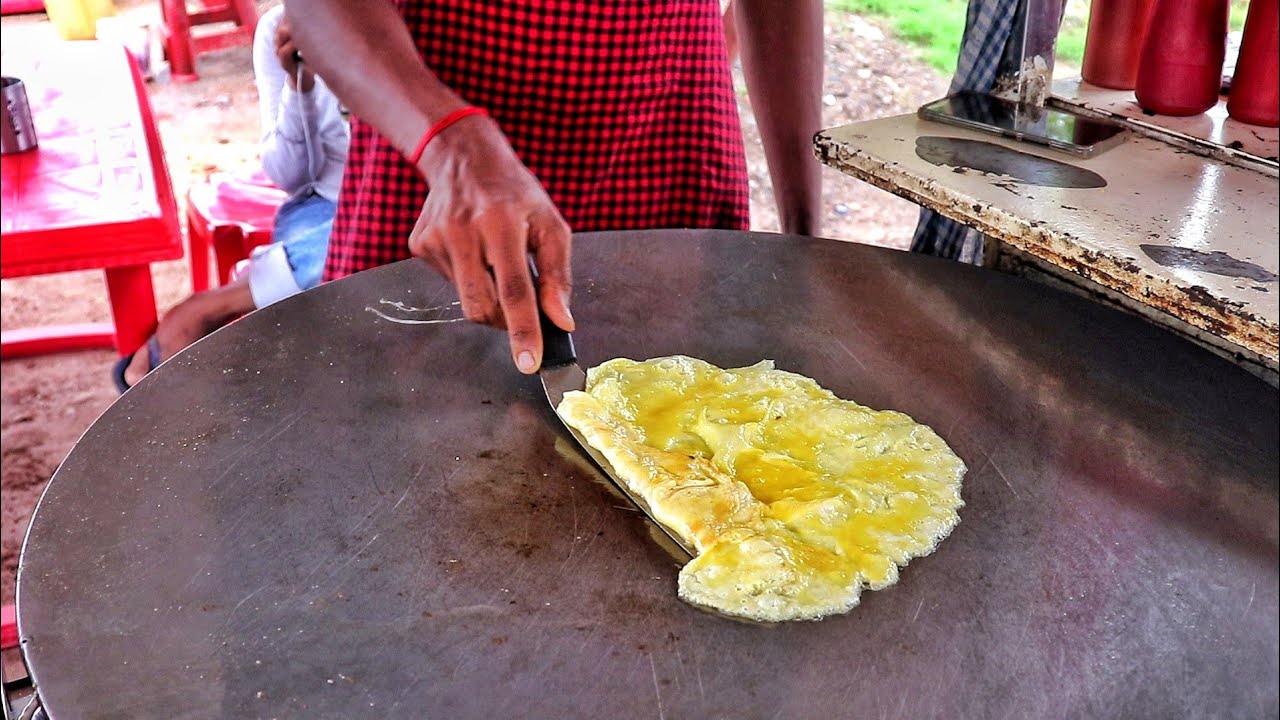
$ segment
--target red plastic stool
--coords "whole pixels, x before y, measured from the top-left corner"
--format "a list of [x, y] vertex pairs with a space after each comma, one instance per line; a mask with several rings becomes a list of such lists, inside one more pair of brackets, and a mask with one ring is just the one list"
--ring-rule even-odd
[[248, 257], [252, 248], [271, 242], [276, 212], [287, 198], [287, 194], [274, 186], [264, 174], [258, 173], [248, 177], [238, 177], [215, 172], [206, 184], [194, 185], [188, 190], [186, 217], [192, 287], [195, 292], [208, 289], [211, 258], [216, 264], [218, 285], [226, 284], [237, 262]]
[[[162, 33], [166, 55], [171, 67], [171, 77], [176, 82], [190, 82], [198, 79], [195, 69], [195, 57], [200, 54], [240, 45], [251, 45], [258, 17], [253, 0], [227, 0], [223, 2], [208, 0], [194, 0], [194, 11], [189, 11], [185, 0], [161, 0]], [[234, 23], [231, 27], [192, 36], [192, 27], [219, 23]]]

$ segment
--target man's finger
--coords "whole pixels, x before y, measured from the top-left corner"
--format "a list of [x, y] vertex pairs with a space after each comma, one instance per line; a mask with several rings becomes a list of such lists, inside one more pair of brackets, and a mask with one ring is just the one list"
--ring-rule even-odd
[[513, 222], [507, 217], [491, 215], [478, 218], [477, 229], [483, 233], [486, 258], [492, 266], [498, 301], [506, 323], [512, 355], [518, 369], [525, 374], [535, 373], [541, 364], [542, 346], [537, 300], [528, 266], [528, 225], [522, 222]]
[[452, 273], [452, 281], [459, 294], [464, 315], [470, 321], [499, 328], [503, 327], [503, 314], [499, 305], [493, 279], [486, 264], [479, 236], [460, 228], [452, 231], [463, 235], [453, 237], [445, 244]]
[[442, 239], [438, 231], [429, 225], [424, 215], [420, 215], [410, 236], [408, 243], [410, 254], [423, 260], [439, 274], [456, 287], [449, 260], [442, 248]]
[[438, 274], [447, 281], [450, 285], [457, 286], [452, 268], [443, 252], [428, 251], [418, 256], [423, 260]]
[[559, 215], [555, 213], [553, 217], [543, 218], [531, 225], [529, 241], [530, 250], [539, 273], [538, 298], [543, 310], [554, 324], [564, 330], [572, 332], [576, 325], [569, 308], [572, 294], [571, 235], [569, 227]]

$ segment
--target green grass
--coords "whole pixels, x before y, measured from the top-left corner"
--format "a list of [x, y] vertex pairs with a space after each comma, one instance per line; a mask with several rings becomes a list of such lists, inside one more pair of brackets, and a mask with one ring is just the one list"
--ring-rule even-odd
[[1230, 5], [1229, 26], [1231, 31], [1238, 31], [1242, 30], [1248, 7], [1248, 0], [1231, 0]]
[[954, 69], [964, 28], [967, 0], [828, 0], [827, 6], [835, 10], [886, 19], [898, 38], [917, 48], [925, 61], [942, 72], [950, 74]]
[[1082, 63], [1090, 3], [1083, 0], [1067, 0], [1055, 50], [1055, 65], [1059, 63], [1073, 67], [1078, 71]]

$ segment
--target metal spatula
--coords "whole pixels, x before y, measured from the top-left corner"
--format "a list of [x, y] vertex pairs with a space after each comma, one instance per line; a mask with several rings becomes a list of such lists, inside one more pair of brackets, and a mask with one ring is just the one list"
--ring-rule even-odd
[[[586, 375], [582, 368], [577, 364], [575, 347], [571, 334], [554, 325], [540, 309], [540, 316], [543, 341], [543, 359], [539, 373], [547, 398], [555, 411], [567, 392], [585, 389]], [[625, 482], [618, 477], [613, 467], [603, 455], [589, 445], [585, 438], [574, 428], [564, 423], [577, 443], [620, 491], [692, 559], [697, 553], [676, 533], [656, 519], [647, 501], [629, 488]], [[535, 270], [534, 277], [536, 283], [537, 276]]]

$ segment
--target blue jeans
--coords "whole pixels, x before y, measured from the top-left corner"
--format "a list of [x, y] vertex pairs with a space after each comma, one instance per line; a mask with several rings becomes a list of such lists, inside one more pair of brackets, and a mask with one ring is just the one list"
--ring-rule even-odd
[[273, 240], [283, 246], [295, 280], [300, 288], [308, 289], [317, 285], [321, 277], [326, 258], [330, 232], [336, 211], [336, 204], [312, 192], [289, 198], [278, 210], [275, 221]]

